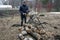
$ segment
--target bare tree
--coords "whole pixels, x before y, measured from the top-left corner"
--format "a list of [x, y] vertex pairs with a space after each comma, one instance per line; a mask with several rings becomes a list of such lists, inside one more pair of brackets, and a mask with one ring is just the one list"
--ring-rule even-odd
[[9, 5], [12, 5], [13, 9], [15, 7], [17, 7], [21, 4], [21, 0], [9, 0]]

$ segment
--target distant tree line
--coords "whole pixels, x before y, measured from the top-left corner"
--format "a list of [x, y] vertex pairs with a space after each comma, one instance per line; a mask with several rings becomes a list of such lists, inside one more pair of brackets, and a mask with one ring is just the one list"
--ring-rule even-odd
[[[42, 2], [43, 6], [48, 4], [49, 2], [53, 4], [53, 6], [54, 10], [55, 8], [57, 12], [58, 11], [60, 10], [60, 0], [54, 0], [54, 2], [55, 3], [52, 3], [53, 0], [34, 0], [36, 1], [35, 5], [39, 4], [38, 3]], [[12, 7], [15, 7], [13, 8], [18, 7], [21, 5], [21, 4], [23, 0], [6, 0], [8, 1], [3, 2], [5, 1], [2, 2], [6, 5], [9, 4], [7, 5], [12, 5]], [[36, 7], [32, 5], [34, 5], [35, 4], [31, 4], [31, 6]], [[33, 3], [34, 3], [34, 2], [33, 1]], [[36, 3], [37, 3], [38, 4], [36, 4]]]

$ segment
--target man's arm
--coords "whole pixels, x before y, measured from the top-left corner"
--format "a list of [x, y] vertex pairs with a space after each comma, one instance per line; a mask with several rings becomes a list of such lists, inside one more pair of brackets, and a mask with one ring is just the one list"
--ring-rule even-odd
[[24, 13], [22, 11], [22, 7], [20, 5], [19, 12], [22, 13]]
[[27, 9], [27, 13], [31, 12], [29, 10], [29, 8], [28, 5], [26, 11]]

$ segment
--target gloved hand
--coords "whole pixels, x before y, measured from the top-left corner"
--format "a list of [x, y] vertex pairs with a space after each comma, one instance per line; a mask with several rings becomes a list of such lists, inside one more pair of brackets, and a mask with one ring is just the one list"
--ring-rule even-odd
[[26, 13], [23, 13], [23, 15], [26, 15]]
[[28, 13], [31, 11], [27, 10], [27, 14]]

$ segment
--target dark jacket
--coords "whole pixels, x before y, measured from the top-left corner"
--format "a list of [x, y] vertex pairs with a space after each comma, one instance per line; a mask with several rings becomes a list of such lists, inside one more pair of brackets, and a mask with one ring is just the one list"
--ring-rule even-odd
[[27, 5], [22, 5], [21, 7], [20, 5], [19, 11], [21, 14], [26, 13], [28, 13], [28, 9], [29, 10]]

